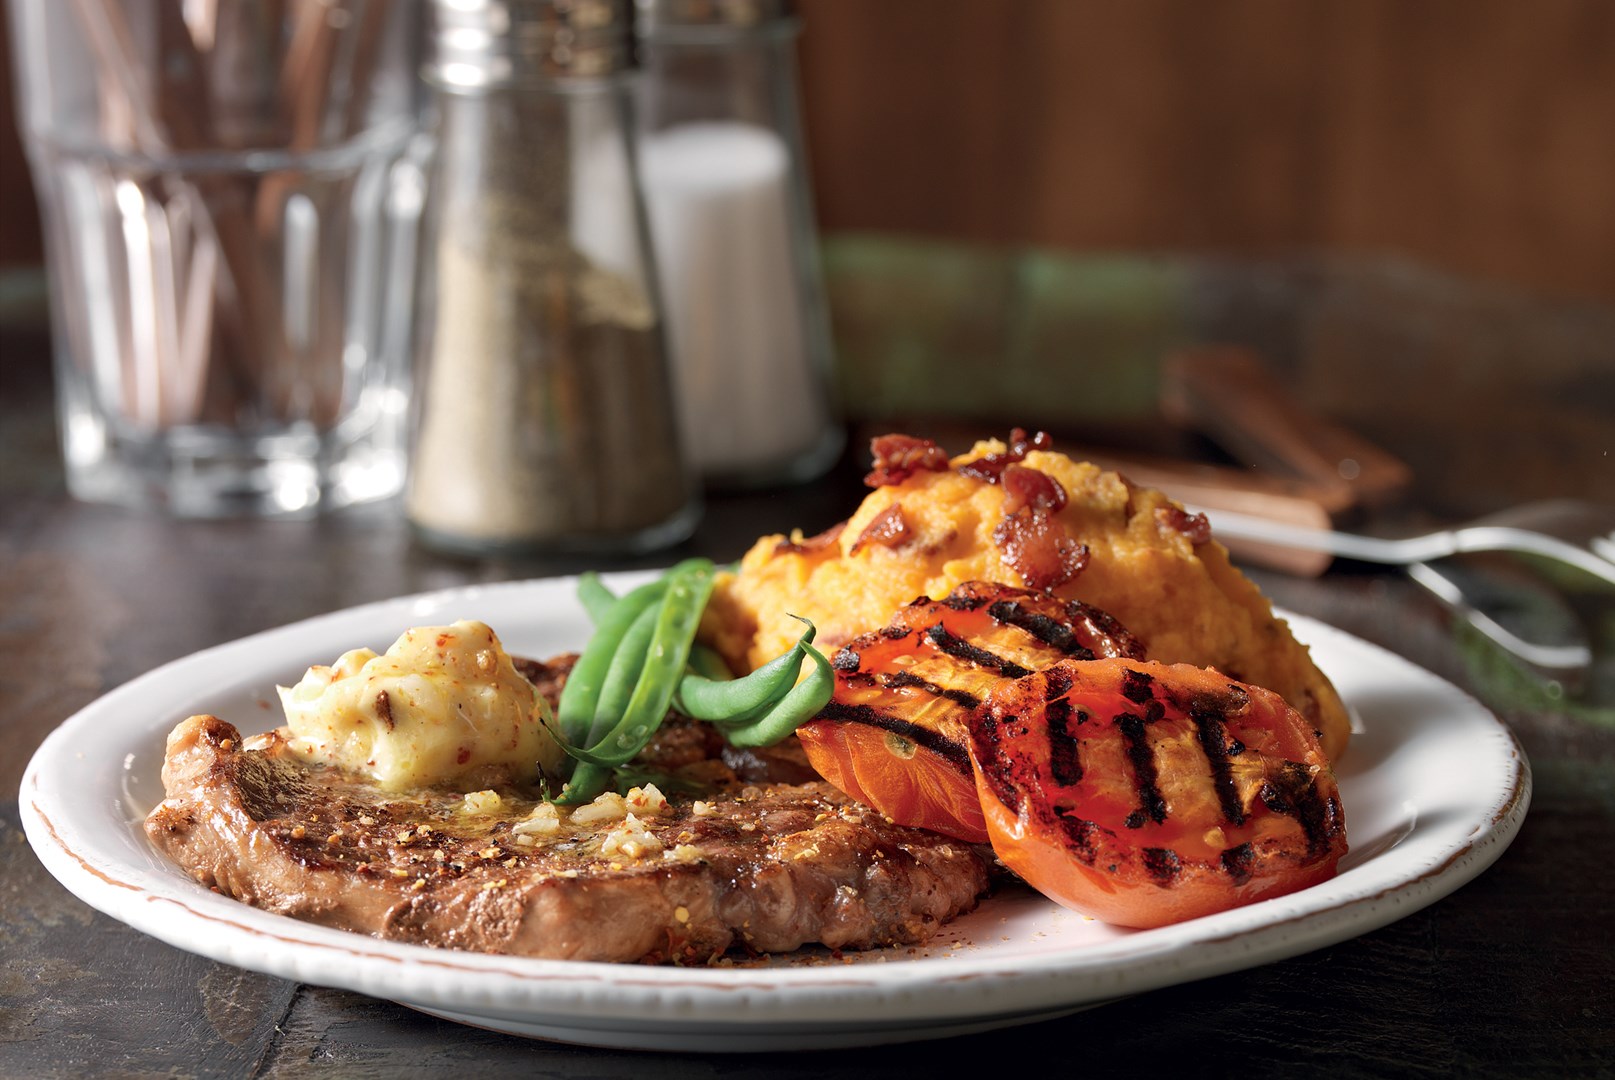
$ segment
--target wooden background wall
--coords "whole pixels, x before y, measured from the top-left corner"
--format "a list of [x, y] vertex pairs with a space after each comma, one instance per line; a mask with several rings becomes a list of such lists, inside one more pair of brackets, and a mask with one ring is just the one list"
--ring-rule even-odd
[[[1400, 254], [1457, 272], [1557, 294], [1615, 301], [1615, 3], [1610, 0], [799, 0], [806, 27], [801, 49], [804, 98], [821, 223], [827, 230], [871, 229], [1085, 250], [1208, 250], [1254, 254], [1323, 249]], [[0, 265], [37, 259], [37, 229], [9, 115], [0, 125]], [[9, 114], [9, 72], [0, 99]]]
[[1615, 300], [1615, 2], [1596, 0], [804, 0], [803, 73], [821, 219], [831, 227], [880, 228], [1086, 249], [1207, 249], [1262, 253], [1299, 248], [1401, 253], [1462, 272], [1542, 289]]

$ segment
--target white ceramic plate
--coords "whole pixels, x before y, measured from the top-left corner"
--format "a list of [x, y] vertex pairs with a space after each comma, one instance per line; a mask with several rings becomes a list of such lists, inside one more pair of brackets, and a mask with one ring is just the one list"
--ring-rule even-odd
[[249, 969], [390, 998], [441, 1016], [515, 1033], [597, 1045], [696, 1051], [844, 1047], [958, 1034], [1057, 1016], [1123, 996], [1277, 960], [1362, 934], [1426, 906], [1468, 881], [1498, 858], [1518, 829], [1529, 803], [1529, 766], [1513, 737], [1478, 703], [1432, 675], [1382, 650], [1315, 621], [1291, 615], [1292, 624], [1353, 709], [1359, 729], [1338, 773], [1352, 846], [1335, 879], [1299, 893], [1175, 926], [1136, 933], [1096, 923], [1023, 890], [993, 896], [927, 948], [887, 950], [835, 962], [788, 958], [763, 967], [686, 969], [529, 960], [427, 949], [314, 926], [256, 910], [203, 889], [147, 846], [142, 817], [161, 797], [159, 766], [165, 735], [178, 720], [194, 712], [215, 712], [250, 733], [278, 721], [273, 688], [354, 646], [384, 648], [406, 627], [477, 617], [493, 625], [511, 651], [541, 657], [580, 646], [588, 631], [569, 579], [459, 589], [363, 606], [253, 636], [178, 660], [116, 689], [69, 719], [38, 749], [19, 791], [28, 839], [49, 871], [87, 904], [179, 948]]

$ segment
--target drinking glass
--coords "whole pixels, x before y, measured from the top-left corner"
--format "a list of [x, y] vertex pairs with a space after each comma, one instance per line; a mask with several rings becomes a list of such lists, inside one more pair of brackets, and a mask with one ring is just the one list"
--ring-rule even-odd
[[395, 494], [402, 486], [415, 218], [422, 200], [417, 134], [415, 4], [376, 0], [9, 0], [21, 126], [45, 225], [61, 435], [69, 489], [83, 499], [162, 508], [179, 515], [302, 514]]

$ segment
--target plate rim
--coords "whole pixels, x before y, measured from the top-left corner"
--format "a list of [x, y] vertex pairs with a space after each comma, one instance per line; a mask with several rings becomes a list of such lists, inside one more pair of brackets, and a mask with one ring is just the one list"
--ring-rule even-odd
[[[467, 604], [488, 593], [547, 592], [572, 585], [575, 575], [450, 587], [359, 604], [253, 633], [167, 662], [103, 694], [60, 724], [34, 752], [19, 790], [19, 807], [28, 841], [51, 875], [90, 906], [180, 949], [268, 974], [400, 1000], [413, 1006], [603, 1032], [622, 1027], [626, 1012], [639, 1022], [697, 1024], [702, 1030], [739, 1033], [866, 1020], [870, 994], [883, 1002], [871, 1035], [907, 1024], [1072, 1008], [1270, 962], [1370, 932], [1441, 899], [1491, 866], [1516, 835], [1531, 802], [1531, 767], [1516, 737], [1489, 708], [1451, 683], [1384, 648], [1314, 618], [1276, 608], [1310, 646], [1356, 650], [1439, 693], [1448, 705], [1491, 731], [1513, 763], [1512, 774], [1464, 838], [1436, 866], [1316, 909], [1301, 900], [1341, 889], [1342, 875], [1309, 890], [1171, 927], [1008, 962], [953, 956], [934, 958], [950, 967], [940, 978], [933, 963], [751, 968], [662, 968], [463, 953], [384, 941], [271, 914], [210, 893], [174, 870], [163, 889], [121, 879], [130, 868], [85, 857], [75, 836], [63, 837], [41, 801], [40, 777], [79, 731], [127, 700], [266, 640], [454, 603]], [[655, 571], [605, 575], [626, 585]], [[198, 919], [217, 937], [201, 943], [194, 936]], [[413, 976], [407, 992], [399, 993], [399, 975]], [[615, 1003], [616, 1015], [601, 1015], [601, 1003]], [[164, 918], [175, 906], [188, 916]]]

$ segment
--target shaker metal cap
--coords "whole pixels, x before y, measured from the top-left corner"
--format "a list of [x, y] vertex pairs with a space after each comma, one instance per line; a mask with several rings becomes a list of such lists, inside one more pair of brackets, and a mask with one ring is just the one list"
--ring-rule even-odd
[[789, 0], [635, 0], [638, 16], [638, 31], [642, 36], [664, 31], [712, 29], [747, 30], [792, 17], [795, 13]]
[[429, 80], [450, 89], [478, 89], [518, 80], [604, 76], [630, 66], [630, 0], [433, 0], [432, 50], [424, 73]]

